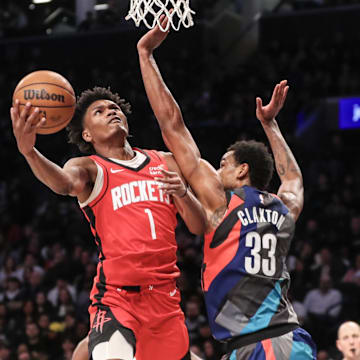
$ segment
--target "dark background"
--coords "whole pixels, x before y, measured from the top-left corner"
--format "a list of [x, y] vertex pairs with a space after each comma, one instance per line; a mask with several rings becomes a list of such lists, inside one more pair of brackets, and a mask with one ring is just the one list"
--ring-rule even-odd
[[[359, 130], [339, 131], [337, 124], [337, 100], [328, 108], [329, 99], [360, 95], [359, 61], [360, 57], [358, 22], [360, 7], [357, 1], [284, 1], [274, 11], [263, 13], [258, 23], [259, 40], [255, 50], [241, 63], [231, 67], [225, 66], [225, 57], [231, 57], [233, 46], [224, 52], [220, 45], [208, 40], [214, 30], [208, 30], [214, 17], [211, 2], [193, 2], [197, 12], [195, 27], [172, 34], [155, 54], [164, 78], [181, 108], [186, 122], [199, 146], [203, 157], [217, 167], [222, 155], [230, 144], [239, 139], [256, 139], [268, 143], [255, 116], [255, 97], [260, 96], [267, 102], [276, 83], [283, 79], [289, 80], [290, 90], [286, 104], [278, 118], [279, 124], [302, 169], [305, 188], [305, 206], [298, 223], [289, 258], [288, 266], [293, 279], [290, 293], [305, 328], [311, 333], [324, 359], [340, 358], [334, 347], [338, 325], [345, 320], [360, 321], [360, 210]], [[12, 93], [20, 79], [29, 72], [42, 69], [57, 71], [69, 79], [76, 93], [95, 86], [109, 86], [132, 104], [133, 113], [129, 118], [132, 145], [144, 148], [165, 150], [158, 127], [147, 101], [140, 74], [136, 48], [137, 41], [146, 30], [123, 20], [124, 14], [116, 6], [87, 23], [76, 24], [73, 1], [52, 2], [47, 10], [38, 6], [30, 11], [31, 1], [2, 1], [0, 5], [0, 189], [0, 359], [70, 359], [74, 347], [88, 332], [88, 294], [96, 268], [97, 254], [89, 228], [74, 199], [58, 196], [36, 180], [26, 162], [17, 150], [9, 115]], [[177, 232], [179, 263], [182, 273], [179, 283], [193, 351], [198, 352], [204, 359], [219, 359], [224, 349], [210, 335], [200, 288], [201, 240], [189, 234], [180, 220]], [[53, 135], [38, 136], [37, 147], [48, 158], [62, 165], [70, 158], [79, 155], [78, 149], [67, 143], [65, 130]], [[340, 291], [341, 300], [330, 309], [324, 304], [320, 314], [315, 312], [304, 301], [309, 292], [319, 287], [320, 278], [331, 277], [331, 289], [324, 292], [331, 298], [334, 291]], [[52, 22], [44, 25], [44, 19], [60, 6], [64, 9], [62, 14]], [[280, 183], [275, 175], [270, 190], [275, 193]], [[234, 28], [239, 34], [238, 40], [247, 35], [245, 31]], [[42, 304], [41, 297], [51, 300]]]

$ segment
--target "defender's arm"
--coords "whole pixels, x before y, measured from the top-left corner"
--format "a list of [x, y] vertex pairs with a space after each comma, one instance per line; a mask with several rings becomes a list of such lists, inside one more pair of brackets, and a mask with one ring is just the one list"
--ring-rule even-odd
[[[215, 169], [209, 164], [201, 159], [201, 155], [197, 146], [189, 131], [186, 127], [179, 107], [163, 80], [153, 55], [153, 51], [165, 40], [167, 33], [162, 32], [158, 27], [156, 27], [143, 36], [137, 46], [138, 50], [141, 70], [146, 92], [152, 108], [159, 124], [165, 144], [173, 154], [180, 169], [186, 180], [190, 185], [196, 196], [205, 208], [209, 221], [214, 213], [220, 209], [224, 212], [226, 205], [226, 201], [222, 183]], [[163, 19], [163, 24], [165, 27], [167, 19]]]
[[269, 141], [275, 160], [276, 169], [281, 181], [281, 186], [279, 187], [278, 194], [290, 211], [296, 221], [299, 216], [303, 207], [304, 195], [303, 180], [301, 172], [294, 156], [280, 131], [279, 127], [275, 118], [283, 106], [287, 95], [288, 90], [287, 81], [284, 80], [275, 87], [271, 101], [268, 105], [262, 107], [262, 101], [259, 97], [256, 100], [257, 105], [256, 114], [261, 123]]

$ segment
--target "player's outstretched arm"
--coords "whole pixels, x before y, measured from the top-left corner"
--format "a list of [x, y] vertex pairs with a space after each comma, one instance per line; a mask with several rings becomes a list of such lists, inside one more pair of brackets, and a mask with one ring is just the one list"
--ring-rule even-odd
[[296, 221], [299, 216], [303, 207], [304, 195], [303, 180], [301, 172], [294, 156], [282, 135], [276, 120], [275, 119], [284, 104], [287, 94], [289, 88], [285, 79], [275, 86], [270, 104], [263, 106], [261, 98], [256, 98], [256, 115], [263, 127], [271, 146], [272, 151], [274, 155], [275, 161], [276, 169], [281, 181], [281, 185], [278, 191], [278, 194], [290, 211]]
[[[163, 80], [159, 69], [153, 56], [153, 51], [164, 41], [168, 34], [163, 32], [157, 27], [156, 27], [143, 36], [137, 44], [142, 75], [147, 95], [153, 110], [161, 129], [164, 141], [169, 150], [173, 153], [183, 175], [206, 210], [209, 221], [211, 222], [213, 214], [219, 212], [223, 213], [226, 207], [226, 201], [222, 183], [215, 169], [208, 163], [202, 159], [198, 148], [185, 124], [179, 107]], [[162, 25], [166, 26], [167, 18], [162, 17]]]
[[71, 195], [76, 196], [84, 191], [86, 185], [89, 181], [88, 171], [81, 167], [79, 162], [85, 162], [80, 158], [71, 160], [65, 165], [63, 169], [43, 156], [35, 147], [36, 135], [36, 129], [45, 123], [45, 118], [39, 121], [39, 110], [37, 107], [31, 114], [31, 103], [27, 103], [21, 112], [19, 108], [19, 102], [18, 99], [10, 110], [14, 135], [16, 139], [19, 152], [24, 156], [31, 168], [35, 176], [52, 190], [56, 193], [63, 195]]

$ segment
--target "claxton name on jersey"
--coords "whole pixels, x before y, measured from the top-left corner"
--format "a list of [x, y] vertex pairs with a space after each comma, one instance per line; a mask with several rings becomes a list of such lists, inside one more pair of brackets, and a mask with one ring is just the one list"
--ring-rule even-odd
[[113, 209], [116, 210], [123, 207], [134, 203], [146, 201], [150, 201], [161, 202], [165, 203], [170, 204], [170, 199], [169, 195], [163, 193], [162, 189], [158, 189], [158, 182], [150, 180], [139, 180], [117, 186], [111, 189], [111, 193], [113, 205]]
[[259, 208], [254, 206], [251, 208], [246, 208], [237, 212], [237, 216], [238, 216], [243, 226], [246, 226], [250, 224], [257, 223], [262, 223], [266, 222], [271, 223], [279, 230], [285, 220], [285, 216], [281, 214], [274, 210], [269, 209]]

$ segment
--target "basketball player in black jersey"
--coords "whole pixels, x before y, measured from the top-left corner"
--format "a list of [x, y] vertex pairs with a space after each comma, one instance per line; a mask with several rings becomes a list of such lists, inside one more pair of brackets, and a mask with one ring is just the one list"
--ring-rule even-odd
[[[272, 158], [264, 145], [254, 141], [241, 141], [231, 146], [221, 159], [220, 169], [216, 172], [212, 166], [201, 158], [199, 150], [184, 122], [179, 107], [164, 83], [152, 53], [165, 39], [167, 34], [155, 28], [142, 37], [138, 44], [139, 59], [146, 92], [161, 129], [163, 138], [168, 148], [174, 155], [186, 179], [205, 209], [207, 216], [207, 228], [205, 236], [202, 282], [209, 321], [214, 337], [227, 344], [227, 353], [223, 359], [237, 360], [242, 359], [258, 360], [316, 359], [315, 346], [309, 334], [299, 327], [297, 317], [287, 297], [287, 292], [290, 281], [285, 262], [297, 219], [303, 208], [303, 184], [301, 172], [293, 155], [281, 133], [275, 118], [284, 104], [288, 90], [287, 81], [276, 84], [270, 103], [264, 107], [260, 98], [256, 99], [256, 114], [268, 138], [275, 159], [276, 169], [281, 181], [277, 196], [265, 191], [273, 172]], [[163, 27], [167, 20], [163, 18]]]

